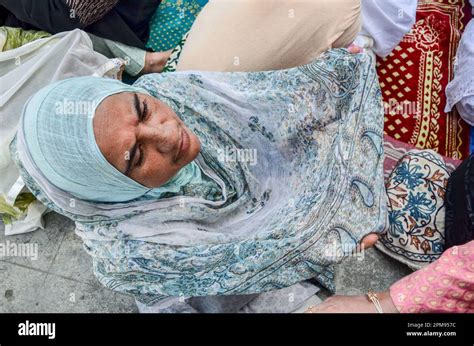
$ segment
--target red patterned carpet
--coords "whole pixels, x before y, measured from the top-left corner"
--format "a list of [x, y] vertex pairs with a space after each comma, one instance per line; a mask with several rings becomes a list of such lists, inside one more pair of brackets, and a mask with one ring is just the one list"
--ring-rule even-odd
[[385, 59], [378, 59], [377, 68], [385, 104], [385, 133], [399, 141], [424, 149], [432, 149], [443, 155], [457, 159], [467, 158], [469, 152], [469, 127], [456, 112], [444, 113], [446, 103], [445, 88], [453, 76], [454, 60], [462, 32], [471, 17], [471, 8], [468, 0], [419, 0], [416, 24], [390, 56]]

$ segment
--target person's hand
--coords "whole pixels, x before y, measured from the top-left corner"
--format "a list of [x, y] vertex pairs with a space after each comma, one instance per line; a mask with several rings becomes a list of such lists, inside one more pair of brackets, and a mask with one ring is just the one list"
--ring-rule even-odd
[[167, 61], [171, 54], [172, 50], [167, 50], [169, 51], [161, 52], [147, 52], [145, 56], [145, 64], [143, 69], [141, 73], [143, 74], [152, 73], [157, 73], [162, 72], [167, 62]]
[[332, 296], [327, 299], [322, 303], [318, 305], [309, 308], [304, 312], [311, 313], [375, 313], [377, 312], [373, 303], [368, 300], [366, 296]]
[[355, 254], [363, 252], [363, 251], [368, 249], [375, 245], [379, 238], [378, 234], [374, 233], [371, 233], [367, 235], [361, 240], [361, 243], [357, 245], [356, 249], [354, 251]]
[[350, 53], [354, 54], [358, 54], [363, 52], [364, 50], [364, 49], [357, 45], [353, 43], [354, 44], [352, 44], [347, 48]]
[[[377, 313], [375, 306], [365, 295], [353, 296], [337, 296], [337, 295], [329, 298], [319, 305], [309, 307], [305, 312], [308, 313]], [[384, 313], [397, 313], [398, 311], [392, 301], [389, 291], [378, 293], [379, 300]]]

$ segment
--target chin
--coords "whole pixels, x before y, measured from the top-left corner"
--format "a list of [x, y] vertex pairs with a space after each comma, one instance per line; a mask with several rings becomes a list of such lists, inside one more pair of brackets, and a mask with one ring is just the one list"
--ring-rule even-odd
[[190, 162], [194, 160], [198, 155], [201, 149], [201, 143], [197, 136], [193, 133], [191, 133], [190, 136], [191, 140], [191, 144], [189, 156], [190, 156], [189, 161]]

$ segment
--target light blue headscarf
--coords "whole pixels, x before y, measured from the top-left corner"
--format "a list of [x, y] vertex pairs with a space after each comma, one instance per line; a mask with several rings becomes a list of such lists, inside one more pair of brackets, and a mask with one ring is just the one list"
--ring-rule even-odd
[[147, 90], [121, 83], [116, 80], [94, 77], [78, 77], [64, 80], [54, 83], [40, 90], [27, 103], [23, 112], [23, 128], [28, 148], [34, 162], [47, 179], [55, 186], [81, 199], [100, 202], [120, 202], [129, 201], [146, 195], [157, 198], [166, 193], [177, 193], [185, 185], [190, 182], [198, 183], [201, 178], [201, 172], [195, 161], [182, 168], [170, 181], [158, 188], [151, 189], [142, 185], [123, 174], [107, 161], [101, 152], [95, 140], [93, 129], [93, 119], [96, 107], [107, 97], [122, 92], [134, 92], [148, 94]]
[[[387, 221], [387, 206], [383, 169], [383, 105], [373, 58], [364, 54], [354, 55], [340, 49], [324, 53], [314, 63], [289, 70], [247, 73], [224, 73], [191, 71], [144, 75], [133, 84], [169, 105], [201, 140], [201, 153], [195, 160], [202, 171], [204, 184], [185, 186], [183, 194], [155, 200], [140, 199], [126, 203], [102, 204], [78, 200], [72, 207], [68, 195], [51, 186], [33, 164], [25, 143], [25, 133], [19, 130], [12, 146], [12, 154], [26, 185], [43, 204], [76, 221], [76, 234], [82, 238], [85, 250], [92, 256], [95, 276], [108, 288], [135, 296], [141, 303], [151, 304], [171, 296], [245, 295], [286, 287], [314, 277], [327, 288], [334, 290], [333, 265], [352, 253], [365, 234], [383, 232]], [[201, 189], [212, 179], [222, 192], [219, 198], [207, 199], [207, 189]]]

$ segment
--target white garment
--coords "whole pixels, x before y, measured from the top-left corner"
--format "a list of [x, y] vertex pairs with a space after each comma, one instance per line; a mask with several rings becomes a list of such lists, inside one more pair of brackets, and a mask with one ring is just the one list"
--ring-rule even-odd
[[448, 85], [446, 89], [447, 102], [445, 112], [450, 112], [455, 105], [461, 117], [472, 126], [474, 126], [474, 20], [471, 20], [467, 26], [463, 34], [459, 45], [455, 62], [454, 74], [454, 78]]
[[376, 54], [381, 57], [387, 57], [392, 51], [401, 41], [405, 34], [409, 32], [416, 21], [417, 0], [362, 0], [362, 30], [360, 34], [367, 37], [372, 38], [374, 42], [373, 49]]
[[0, 52], [2, 51], [7, 39], [7, 33], [3, 31], [0, 31]]
[[[94, 75], [116, 77], [123, 62], [116, 59], [111, 60], [93, 51], [91, 41], [87, 34], [77, 29], [73, 31], [60, 33], [50, 37], [37, 40], [15, 49], [0, 53], [0, 194], [6, 197], [11, 204], [22, 190], [23, 185], [17, 168], [11, 159], [9, 151], [9, 145], [15, 134], [23, 107], [30, 96], [43, 87], [52, 82], [63, 79], [78, 76]], [[6, 235], [29, 232], [41, 227], [41, 216], [45, 210], [38, 201], [31, 205], [25, 218], [5, 227]]]

